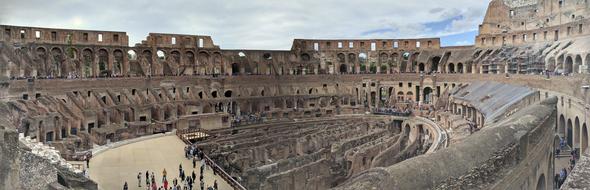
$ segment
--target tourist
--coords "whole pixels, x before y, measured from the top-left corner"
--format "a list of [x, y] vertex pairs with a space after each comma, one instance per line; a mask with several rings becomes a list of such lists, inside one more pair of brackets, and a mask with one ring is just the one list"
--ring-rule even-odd
[[125, 182], [123, 188], [123, 190], [128, 190], [128, 185], [126, 181]]
[[218, 185], [216, 180], [214, 180], [214, 183], [213, 188], [216, 190], [218, 190]]
[[141, 187], [141, 178], [142, 174], [140, 171], [137, 177], [138, 181], [138, 187]]
[[554, 188], [559, 188], [560, 184], [559, 186], [560, 182], [560, 176], [559, 174], [555, 174], [554, 179]]
[[164, 178], [163, 185], [164, 189], [168, 189], [168, 181], [165, 179]]
[[191, 177], [193, 178], [191, 179], [195, 179], [196, 177], [196, 175], [193, 169]]
[[152, 190], [157, 190], [157, 186], [154, 180], [152, 184], [151, 183], [152, 187]]
[[162, 172], [163, 176], [162, 181], [166, 180], [167, 173], [165, 167]]
[[193, 168], [197, 167], [196, 166], [196, 159], [194, 156], [192, 160]]
[[146, 183], [146, 185], [149, 189], [150, 185], [150, 179], [149, 172], [147, 169], [145, 175], [146, 173], [146, 181], [145, 179]]

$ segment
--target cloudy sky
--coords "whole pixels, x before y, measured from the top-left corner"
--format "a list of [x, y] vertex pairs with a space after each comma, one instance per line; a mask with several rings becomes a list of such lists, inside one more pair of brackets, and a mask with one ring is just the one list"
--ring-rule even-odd
[[161, 0], [157, 1], [137, 0], [21, 0], [0, 0], [0, 24], [82, 29], [126, 31], [130, 38], [130, 45], [140, 42], [150, 32], [210, 35], [216, 44], [225, 49], [290, 49], [293, 38], [315, 38], [328, 39], [351, 38], [359, 39], [370, 38], [401, 38], [440, 37], [444, 46], [463, 45], [473, 44], [474, 37], [477, 33], [478, 24], [482, 22], [489, 0], [314, 0]]

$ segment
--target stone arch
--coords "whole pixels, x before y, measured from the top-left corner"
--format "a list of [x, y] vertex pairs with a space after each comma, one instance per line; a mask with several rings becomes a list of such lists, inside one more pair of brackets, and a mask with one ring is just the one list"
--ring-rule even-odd
[[116, 49], [113, 53], [114, 60], [113, 61], [113, 74], [117, 75], [121, 75], [123, 70], [123, 66], [124, 56], [123, 51], [119, 49]]
[[573, 138], [574, 144], [573, 148], [580, 148], [580, 120], [576, 115], [576, 119], [574, 119], [574, 134]]
[[547, 62], [545, 67], [546, 67], [547, 70], [550, 71], [554, 72], [557, 68], [556, 65], [556, 61], [554, 57], [550, 57]]
[[173, 50], [172, 52], [171, 50], [170, 56], [172, 59], [172, 61], [176, 64], [180, 64], [181, 60], [181, 55], [179, 51], [177, 50]]
[[198, 61], [199, 63], [197, 64], [202, 65], [208, 65], [209, 63], [210, 56], [209, 53], [205, 52], [206, 51], [201, 51], [200, 53], [199, 51], [198, 57]]
[[559, 117], [558, 129], [557, 131], [560, 136], [563, 137], [565, 136], [566, 123], [565, 118], [563, 114], [562, 113]]
[[356, 58], [356, 54], [353, 53], [349, 53], [348, 56], [347, 64], [348, 63], [356, 63], [357, 57]]
[[588, 131], [586, 123], [585, 122], [582, 126], [581, 135], [581, 143], [580, 148], [581, 152], [585, 152], [587, 151], [589, 134]]
[[400, 101], [404, 101], [404, 93], [401, 91], [400, 90], [397, 94], [397, 100]]
[[346, 61], [346, 55], [343, 53], [338, 53], [337, 55], [337, 59], [339, 63], [345, 63]]
[[431, 59], [431, 65], [430, 63], [431, 69], [430, 67], [431, 72], [437, 72], [438, 70], [439, 64], [441, 60], [441, 57], [440, 56], [436, 56]]
[[231, 63], [232, 75], [238, 75], [240, 72], [240, 68], [238, 63], [233, 63], [232, 65]]
[[581, 55], [577, 54], [579, 55], [576, 55], [576, 57], [574, 61], [574, 64], [572, 70], [573, 73], [580, 73], [579, 69], [582, 64], [582, 59]]
[[584, 61], [585, 59], [584, 65], [586, 68], [586, 70], [584, 71], [580, 71], [583, 73], [590, 73], [590, 54], [586, 54], [585, 58]]
[[566, 127], [567, 135], [566, 133], [567, 140], [567, 144], [571, 147], [573, 147], [573, 138], [574, 134], [573, 133], [573, 128], [572, 121], [573, 120], [569, 119], [567, 121], [567, 129]]
[[82, 51], [83, 64], [82, 65], [82, 73], [83, 77], [92, 77], [93, 75], [93, 70], [94, 72], [93, 65], [94, 55], [92, 50], [88, 48], [87, 48]]
[[136, 61], [138, 56], [135, 50], [130, 50], [128, 51], [127, 52], [128, 60], [132, 61]]
[[537, 181], [536, 190], [546, 190], [546, 184], [545, 175], [543, 174], [541, 174], [538, 179]]
[[431, 104], [432, 102], [432, 93], [433, 91], [431, 87], [425, 87], [423, 90], [423, 102], [426, 104]]
[[306, 62], [310, 61], [311, 60], [311, 56], [310, 55], [306, 53], [302, 53], [300, 56], [301, 61]]
[[457, 72], [459, 73], [463, 73], [464, 72], [464, 68], [463, 63], [458, 63], [457, 66]]
[[213, 67], [213, 73], [215, 74], [219, 74], [223, 73], [225, 69], [222, 66], [222, 56], [220, 52], [214, 52], [212, 57]]
[[420, 72], [424, 72], [425, 71], [425, 67], [424, 63], [420, 63], [418, 66], [418, 71]]
[[63, 76], [61, 75], [65, 73], [63, 70], [64, 65], [63, 64], [64, 58], [62, 49], [57, 47], [55, 47], [51, 49], [51, 58], [52, 58], [50, 62], [51, 63], [48, 70], [49, 70], [48, 76], [58, 77]]
[[573, 71], [573, 60], [571, 56], [567, 56], [566, 60], [565, 58], [564, 66], [564, 70], [563, 72], [567, 74], [572, 73]]
[[389, 57], [387, 53], [383, 52], [384, 53], [381, 53], [379, 57], [380, 59], [380, 63], [383, 64], [387, 63], [389, 61]]
[[413, 99], [413, 92], [409, 91], [406, 93], [406, 98], [404, 98], [408, 101], [413, 101], [414, 97]]
[[449, 63], [448, 66], [448, 73], [455, 73], [455, 67], [454, 63]]
[[167, 53], [163, 50], [159, 49], [156, 51], [156, 55], [158, 59], [158, 61], [162, 61], [166, 60], [167, 56]]
[[341, 64], [339, 70], [340, 73], [347, 73], [347, 69], [348, 71], [347, 67], [349, 67], [345, 64]]
[[185, 62], [187, 65], [191, 65], [191, 66], [195, 64], [195, 56], [194, 52], [190, 51], [186, 51], [185, 54], [185, 58], [186, 58]]
[[98, 52], [98, 66], [99, 76], [108, 76], [109, 69], [108, 67], [109, 55], [107, 50], [105, 49], [100, 49]]

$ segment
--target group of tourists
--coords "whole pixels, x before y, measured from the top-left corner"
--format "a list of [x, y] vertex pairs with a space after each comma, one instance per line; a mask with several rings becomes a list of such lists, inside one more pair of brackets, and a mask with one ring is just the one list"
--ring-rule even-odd
[[396, 106], [390, 106], [392, 107], [379, 108], [375, 110], [376, 113], [383, 114], [399, 116], [409, 116], [412, 112], [411, 110], [407, 108], [403, 109], [395, 107]]
[[245, 124], [262, 123], [263, 119], [259, 116], [255, 114], [249, 114], [247, 115], [233, 116], [233, 121], [232, 125], [237, 126]]
[[[192, 173], [186, 170], [191, 170], [191, 168], [184, 169], [181, 163], [179, 164], [178, 171], [178, 176], [169, 180], [168, 173], [165, 168], [161, 173], [162, 175], [161, 179], [156, 177], [154, 172], [146, 171], [144, 176], [140, 171], [137, 176], [138, 183], [138, 187], [142, 187], [142, 179], [145, 175], [145, 187], [148, 190], [196, 190], [197, 176], [198, 179], [200, 190], [218, 190], [218, 184], [216, 179], [211, 186], [206, 186], [204, 179], [205, 172], [208, 163], [206, 159], [204, 159], [204, 153], [195, 146], [190, 145], [185, 147], [184, 151], [185, 155], [185, 158], [191, 160], [192, 164]], [[196, 172], [197, 162], [200, 162], [200, 171], [198, 177]], [[129, 186], [127, 182], [125, 182], [122, 190], [128, 190]], [[216, 173], [213, 169], [213, 174], [216, 175]]]
[[[560, 188], [568, 177], [568, 171], [572, 172], [576, 164], [578, 158], [579, 160], [579, 153], [578, 149], [573, 149], [570, 153], [569, 166], [566, 168], [562, 168], [559, 172], [558, 174], [555, 174], [554, 179], [555, 183], [554, 183], [556, 188]], [[560, 138], [559, 147], [556, 148], [556, 157], [558, 156], [562, 153], [561, 150], [563, 150], [566, 146], [566, 141], [562, 138]]]

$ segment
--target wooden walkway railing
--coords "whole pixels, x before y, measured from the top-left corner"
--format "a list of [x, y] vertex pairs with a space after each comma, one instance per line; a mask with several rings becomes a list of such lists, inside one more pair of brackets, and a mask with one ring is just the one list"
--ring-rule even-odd
[[[205, 154], [202, 155], [204, 155], [205, 163], [209, 166], [214, 170], [216, 174], [220, 175], [234, 190], [246, 190], [246, 188], [244, 187], [237, 181], [226, 172], [218, 165], [211, 159]], [[188, 145], [192, 145], [192, 142], [189, 140], [196, 140], [208, 137], [210, 135], [207, 135], [206, 130], [200, 129], [181, 129], [176, 131], [176, 135], [186, 144]]]

